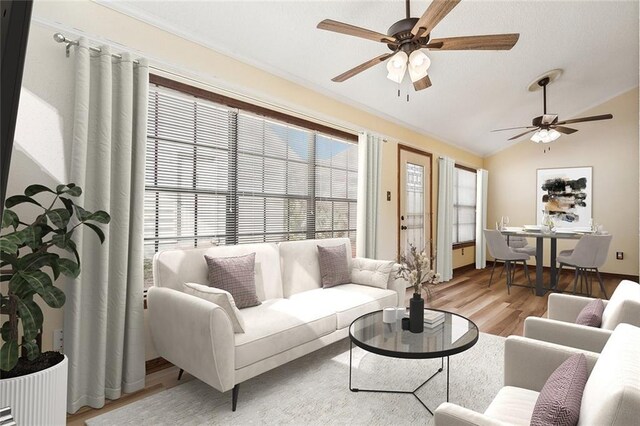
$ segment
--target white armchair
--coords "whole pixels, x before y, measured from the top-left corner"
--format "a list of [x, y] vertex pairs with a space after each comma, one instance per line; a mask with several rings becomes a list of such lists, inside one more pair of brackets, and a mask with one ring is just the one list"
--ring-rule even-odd
[[504, 375], [504, 386], [483, 414], [449, 403], [442, 403], [433, 414], [436, 426], [479, 425], [529, 425], [539, 393], [550, 375], [570, 356], [577, 353], [583, 353], [587, 359], [589, 375], [583, 394], [578, 425], [622, 425], [633, 424], [640, 415], [640, 368], [640, 328], [621, 323], [617, 328], [601, 353], [586, 352], [573, 348], [512, 335], [505, 341]]
[[624, 279], [615, 290], [609, 301], [602, 300], [605, 307], [601, 328], [592, 327], [575, 324], [576, 319], [581, 310], [594, 299], [590, 298], [565, 294], [549, 294], [547, 318], [529, 317], [525, 319], [524, 330], [524, 336], [530, 338], [564, 345], [595, 352], [600, 352], [606, 343], [615, 327], [621, 323], [626, 323], [640, 327], [640, 284]]

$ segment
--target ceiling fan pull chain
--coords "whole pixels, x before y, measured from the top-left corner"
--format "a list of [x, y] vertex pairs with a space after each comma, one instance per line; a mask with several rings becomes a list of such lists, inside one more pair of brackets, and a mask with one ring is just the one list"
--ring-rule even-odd
[[408, 103], [409, 101], [409, 94], [407, 91], [406, 100]]

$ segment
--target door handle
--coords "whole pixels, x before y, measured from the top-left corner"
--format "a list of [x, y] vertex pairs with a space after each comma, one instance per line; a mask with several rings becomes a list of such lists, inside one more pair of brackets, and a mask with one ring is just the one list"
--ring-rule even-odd
[[402, 225], [401, 228], [401, 230], [406, 230], [407, 228], [407, 226]]

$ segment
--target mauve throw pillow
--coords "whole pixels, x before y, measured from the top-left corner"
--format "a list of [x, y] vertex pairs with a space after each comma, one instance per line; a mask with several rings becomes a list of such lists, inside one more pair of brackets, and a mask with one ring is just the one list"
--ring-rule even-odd
[[320, 274], [323, 288], [331, 287], [342, 284], [346, 284], [351, 282], [351, 276], [349, 268], [349, 264], [347, 259], [346, 244], [338, 246], [328, 247], [317, 246], [318, 250]]
[[235, 257], [216, 257], [204, 256], [208, 266], [208, 278], [211, 286], [228, 291], [232, 296], [238, 309], [256, 306], [261, 304], [257, 297], [255, 282], [255, 252], [248, 255]]
[[588, 378], [588, 373], [586, 357], [582, 354], [575, 354], [562, 363], [548, 378], [539, 395], [534, 408], [530, 425], [535, 426], [547, 426], [551, 425], [558, 426], [575, 426], [578, 422], [583, 391]]
[[601, 326], [604, 309], [604, 305], [601, 299], [597, 299], [588, 303], [579, 313], [575, 322], [576, 324], [600, 328]]

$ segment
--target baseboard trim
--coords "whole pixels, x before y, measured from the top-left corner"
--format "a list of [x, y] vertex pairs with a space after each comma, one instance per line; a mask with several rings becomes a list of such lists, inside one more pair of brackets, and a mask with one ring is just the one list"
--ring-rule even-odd
[[461, 266], [453, 269], [453, 276], [459, 275], [459, 274], [474, 270], [475, 270], [475, 263], [471, 263], [471, 264]]
[[147, 375], [169, 368], [174, 365], [162, 357], [152, 359], [145, 361], [145, 370]]
[[[600, 274], [604, 277], [617, 279], [624, 280], [630, 280], [636, 282], [640, 282], [640, 276], [606, 272], [600, 271]], [[534, 271], [536, 270], [536, 265], [527, 264], [528, 269]], [[570, 267], [567, 266], [563, 267], [563, 271], [569, 271], [574, 269]], [[543, 266], [543, 271], [548, 272], [550, 271], [550, 267], [546, 266]], [[487, 267], [491, 267], [491, 263], [494, 261], [487, 261]], [[501, 261], [497, 261], [497, 266], [500, 267], [503, 262]], [[522, 267], [520, 263], [518, 267]]]

